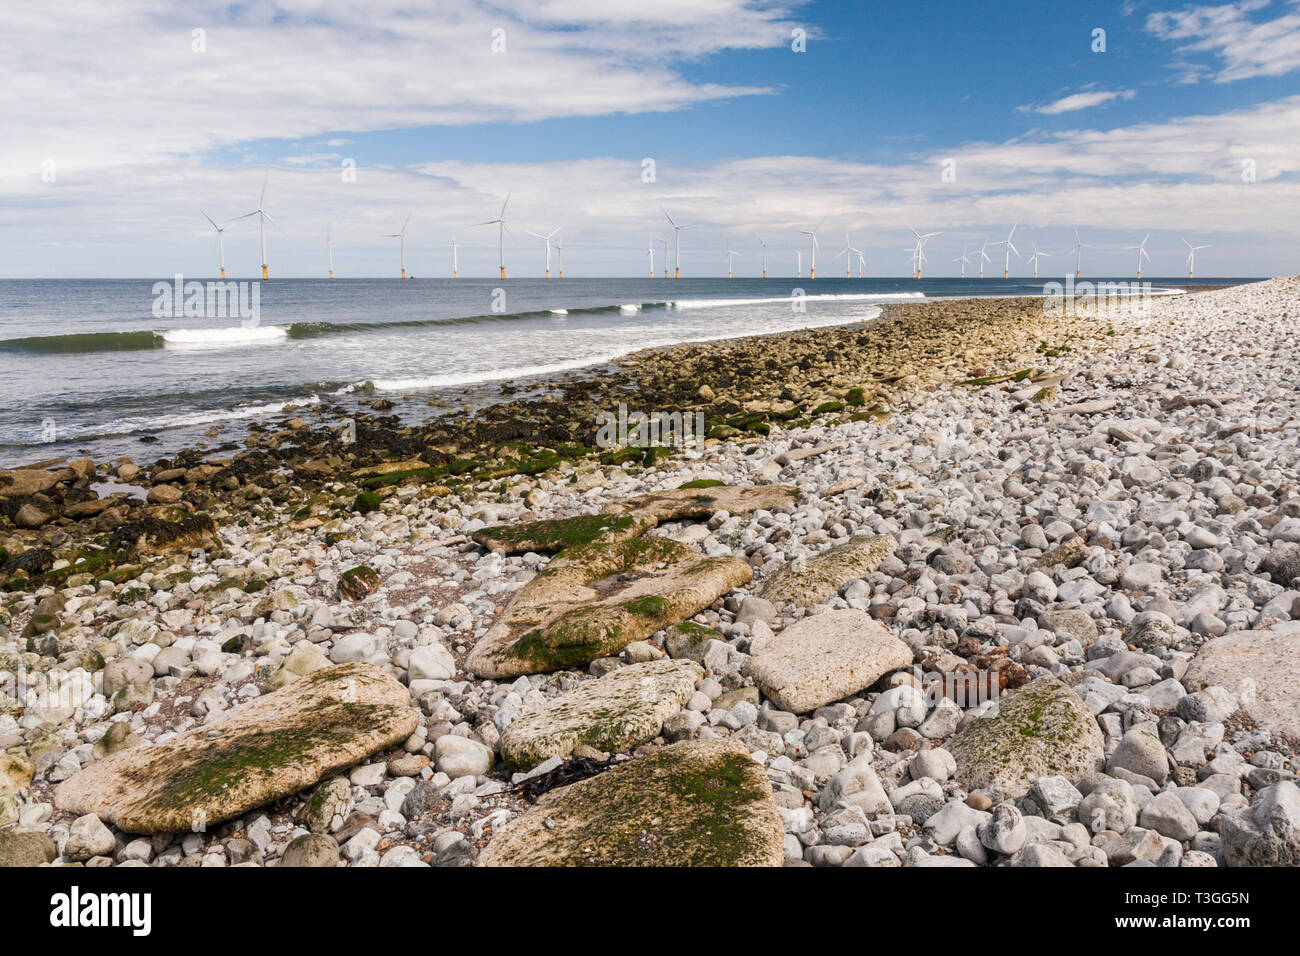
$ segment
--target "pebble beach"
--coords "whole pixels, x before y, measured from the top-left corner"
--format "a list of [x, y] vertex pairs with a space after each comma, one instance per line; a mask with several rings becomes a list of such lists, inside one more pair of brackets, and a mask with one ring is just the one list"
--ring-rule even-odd
[[[198, 449], [154, 462], [71, 460], [0, 472], [0, 866], [363, 866], [622, 865], [1203, 867], [1300, 865], [1300, 355], [1300, 277], [1155, 299], [1115, 315], [1047, 315], [1039, 299], [957, 300], [889, 306], [871, 323], [661, 349], [529, 387], [416, 426], [385, 417], [387, 400], [283, 412], [234, 448]], [[595, 416], [622, 401], [635, 408], [703, 414], [708, 438], [695, 450], [595, 447]], [[336, 427], [343, 411], [357, 422], [346, 443]]]

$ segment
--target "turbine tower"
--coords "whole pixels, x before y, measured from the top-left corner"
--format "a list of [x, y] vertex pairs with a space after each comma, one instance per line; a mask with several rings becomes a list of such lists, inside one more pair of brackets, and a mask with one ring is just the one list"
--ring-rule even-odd
[[1001, 245], [1005, 246], [1004, 273], [1004, 279], [1009, 278], [1009, 260], [1012, 252], [1019, 256], [1018, 250], [1014, 246], [1012, 242], [1012, 237], [1018, 224], [1013, 225], [1006, 239], [993, 243], [994, 246]]
[[399, 238], [400, 243], [401, 269], [401, 278], [406, 279], [405, 259], [404, 250], [405, 231], [410, 217], [408, 216], [404, 221], [401, 230], [396, 234], [388, 234], [383, 237], [390, 238]]
[[674, 279], [680, 279], [680, 230], [688, 228], [695, 224], [690, 224], [679, 226], [668, 213], [667, 210], [661, 207], [666, 217], [674, 229], [675, 254], [674, 271]]
[[452, 264], [453, 274], [453, 278], [458, 278], [458, 249], [459, 245], [456, 241], [454, 235], [451, 239]]
[[1144, 256], [1148, 262], [1151, 261], [1149, 255], [1145, 249], [1145, 243], [1150, 239], [1150, 233], [1147, 233], [1143, 240], [1136, 246], [1124, 247], [1125, 250], [1137, 250], [1137, 273], [1136, 277], [1140, 282], [1142, 275], [1142, 263]]
[[1082, 248], [1092, 248], [1092, 246], [1081, 242], [1077, 228], [1074, 229], [1075, 245], [1071, 252], [1075, 256], [1076, 262], [1075, 280], [1079, 279], [1081, 274], [1081, 252]]
[[811, 254], [810, 265], [810, 280], [815, 280], [815, 262], [816, 252], [819, 246], [817, 235], [817, 230], [825, 220], [824, 216], [812, 230], [800, 230], [800, 233], [810, 237]]
[[1033, 271], [1033, 278], [1038, 279], [1038, 261], [1040, 257], [1050, 257], [1051, 254], [1038, 250], [1036, 246], [1036, 242], [1031, 243], [1033, 250], [1033, 254], [1027, 259], [1032, 263]]
[[802, 250], [796, 250], [795, 252], [797, 260], [797, 269], [796, 278], [802, 278]]
[[759, 241], [761, 248], [761, 255], [762, 259], [761, 268], [761, 277], [765, 279], [767, 277], [766, 260], [766, 242], [760, 237], [756, 237], [757, 241]]
[[647, 254], [649, 258], [649, 272], [652, 279], [655, 277], [654, 261], [654, 241], [652, 238], [652, 242], [647, 250]]
[[265, 211], [264, 206], [265, 193], [269, 179], [269, 169], [265, 176], [258, 207], [253, 211], [236, 218], [241, 219], [250, 217], [255, 215], [259, 217], [259, 228], [262, 263], [262, 281], [269, 280], [269, 271], [267, 261], [265, 230], [265, 224], [268, 220], [273, 224], [278, 225], [272, 217]]
[[859, 273], [859, 279], [861, 276], [861, 269], [862, 251], [852, 246], [850, 236], [846, 232], [846, 246], [836, 254], [834, 258], [838, 259], [841, 255], [845, 256], [846, 274], [846, 279], [851, 278], [851, 273], [852, 255], [857, 254], [860, 260]]
[[557, 260], [558, 278], [564, 278], [563, 261], [562, 257], [563, 245], [557, 242], [556, 246]]
[[984, 263], [992, 261], [986, 251], [989, 242], [984, 241], [980, 249], [977, 253], [979, 265], [979, 278], [984, 279]]
[[735, 252], [728, 247], [725, 254], [726, 254], [728, 265], [728, 279], [732, 279], [732, 261], [733, 257], [742, 257], [740, 253]]
[[922, 266], [925, 261], [924, 248], [925, 242], [932, 238], [941, 234], [940, 232], [936, 232], [924, 234], [919, 234], [913, 228], [912, 233], [916, 239], [917, 265], [915, 277], [918, 281], [923, 277], [922, 270]]
[[200, 210], [216, 231], [218, 242], [220, 279], [225, 280], [226, 277], [225, 272], [223, 238], [224, 227], [219, 225], [204, 211]]
[[669, 262], [668, 250], [672, 240], [665, 238], [663, 239], [657, 239], [652, 241], [657, 242], [663, 246], [663, 278], [668, 279], [668, 260]]
[[964, 243], [962, 252], [963, 253], [952, 261], [962, 263], [961, 267], [960, 278], [964, 279], [966, 278], [965, 273], [966, 266], [972, 264], [967, 253], [967, 247]]
[[[507, 193], [498, 218], [480, 223], [475, 225], [488, 225], [497, 224], [499, 228], [499, 274], [501, 279], [505, 279], [504, 250], [504, 235], [509, 232], [505, 218], [505, 212], [512, 190]], [[514, 236], [510, 233], [513, 241]]]
[[551, 257], [550, 253], [551, 247], [551, 239], [564, 227], [562, 226], [555, 229], [549, 234], [544, 235], [531, 232], [528, 234], [538, 238], [544, 240], [546, 248], [545, 267], [545, 278], [550, 279], [550, 265]]
[[1189, 250], [1187, 261], [1189, 272], [1189, 279], [1194, 278], [1194, 252], [1208, 247], [1208, 245], [1202, 245], [1194, 246], [1183, 239], [1182, 240]]
[[332, 252], [332, 237], [329, 227], [327, 227], [326, 243], [327, 243], [329, 269], [328, 270], [328, 278], [332, 280], [334, 277], [334, 272]]

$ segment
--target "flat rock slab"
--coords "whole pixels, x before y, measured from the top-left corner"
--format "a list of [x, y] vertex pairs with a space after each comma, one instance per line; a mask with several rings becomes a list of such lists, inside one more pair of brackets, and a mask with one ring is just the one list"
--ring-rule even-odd
[[782, 709], [796, 713], [805, 713], [863, 690], [891, 671], [909, 666], [914, 661], [911, 649], [865, 612], [858, 610], [838, 610], [803, 618], [760, 645], [744, 668], [765, 695]]
[[591, 778], [544, 794], [539, 804], [498, 833], [478, 857], [480, 866], [780, 866], [783, 861], [783, 827], [765, 771], [737, 742], [718, 740], [684, 741], [633, 760]]
[[609, 753], [623, 754], [658, 736], [666, 719], [681, 710], [705, 672], [696, 662], [680, 660], [660, 660], [623, 667], [599, 679], [580, 684], [578, 688], [512, 721], [499, 741], [503, 761], [513, 770], [528, 770], [554, 756], [567, 757], [578, 746], [584, 744]]
[[1064, 776], [1073, 784], [1101, 766], [1104, 760], [1104, 742], [1094, 716], [1068, 686], [1052, 678], [1038, 678], [1000, 697], [997, 715], [975, 720], [945, 745], [957, 764], [956, 778], [969, 789], [995, 789], [1011, 800], [1026, 794], [1037, 777]]
[[474, 540], [489, 550], [500, 550], [512, 555], [530, 552], [547, 553], [557, 552], [570, 547], [599, 541], [612, 542], [640, 536], [657, 525], [657, 519], [648, 515], [627, 515], [595, 514], [483, 528], [473, 534]]
[[1112, 399], [1095, 399], [1068, 405], [1060, 406], [1054, 409], [1054, 413], [1063, 415], [1076, 414], [1080, 415], [1097, 414], [1115, 409], [1117, 402]]
[[282, 688], [236, 708], [220, 718], [163, 743], [121, 751], [93, 764], [59, 785], [53, 796], [56, 807], [75, 814], [93, 813], [129, 833], [169, 833], [216, 825], [260, 806], [301, 791], [375, 753], [405, 741], [419, 723], [419, 713], [411, 707], [409, 691], [393, 677], [371, 664], [350, 663], [321, 669]]
[[855, 537], [820, 554], [805, 559], [790, 561], [777, 570], [760, 591], [760, 596], [770, 601], [779, 608], [789, 605], [805, 607], [822, 602], [834, 596], [845, 583], [874, 572], [895, 549], [896, 543], [892, 537], [864, 535]]
[[1215, 685], [1224, 687], [1235, 695], [1250, 718], [1265, 729], [1300, 739], [1300, 654], [1300, 634], [1290, 634], [1269, 630], [1248, 630], [1229, 633], [1208, 642], [1200, 648], [1184, 676], [1183, 683], [1190, 688]]
[[676, 520], [708, 518], [718, 511], [725, 511], [734, 515], [750, 513], [757, 510], [767, 510], [792, 504], [799, 498], [799, 491], [795, 486], [775, 485], [741, 486], [723, 485], [699, 489], [681, 488], [651, 493], [610, 504], [610, 510], [617, 513], [629, 513], [651, 516], [661, 522]]
[[502, 678], [583, 666], [600, 657], [611, 655], [661, 629], [691, 617], [734, 588], [749, 582], [753, 570], [746, 561], [732, 557], [705, 557], [687, 545], [666, 538], [652, 537], [592, 544], [566, 549], [520, 590], [466, 658], [466, 669], [481, 677]]

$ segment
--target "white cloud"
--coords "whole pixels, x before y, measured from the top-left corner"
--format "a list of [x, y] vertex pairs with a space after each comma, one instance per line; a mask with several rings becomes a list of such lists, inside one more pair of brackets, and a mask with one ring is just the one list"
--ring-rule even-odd
[[[789, 41], [788, 9], [755, 0], [671, 0], [636, 5], [557, 0], [538, 4], [481, 0], [421, 5], [394, 0], [323, 4], [317, 0], [282, 0], [274, 6], [229, 5], [218, 0], [123, 0], [112, 5], [76, 0], [57, 7], [23, 4], [5, 10], [6, 55], [0, 58], [0, 170], [35, 178], [47, 157], [66, 171], [198, 155], [217, 148], [267, 138], [295, 139], [331, 133], [672, 110], [711, 100], [767, 92], [765, 87], [692, 82], [679, 72], [682, 62], [722, 50], [775, 46]], [[492, 52], [493, 29], [504, 29], [505, 52]], [[202, 30], [203, 52], [195, 52], [194, 30]]]
[[[1214, 6], [1192, 6], [1176, 11], [1157, 12], [1149, 15], [1146, 22], [1147, 29], [1164, 40], [1184, 41], [1179, 49], [1185, 53], [1210, 53], [1222, 60], [1222, 67], [1213, 75], [1215, 82], [1224, 83], [1259, 76], [1281, 76], [1300, 68], [1300, 11], [1292, 1], [1289, 11], [1272, 19], [1256, 20], [1249, 15], [1268, 8], [1277, 9], [1269, 0], [1241, 0], [1241, 2]], [[1192, 83], [1210, 71], [1199, 65], [1185, 65], [1184, 79]]]
[[1022, 112], [1030, 111], [1047, 115], [1056, 115], [1091, 108], [1116, 100], [1132, 100], [1136, 94], [1133, 89], [1111, 91], [1093, 90], [1068, 95], [1043, 105], [1027, 105], [1017, 108]]

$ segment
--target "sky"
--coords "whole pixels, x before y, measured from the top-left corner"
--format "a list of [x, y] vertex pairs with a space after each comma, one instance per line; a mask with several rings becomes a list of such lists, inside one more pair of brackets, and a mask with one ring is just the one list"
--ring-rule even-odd
[[[757, 275], [764, 239], [770, 274], [789, 275], [818, 227], [820, 273], [842, 273], [845, 236], [866, 253], [867, 275], [907, 275], [912, 231], [942, 233], [927, 244], [927, 275], [956, 274], [959, 255], [1004, 238], [1014, 223], [1020, 255], [1043, 250], [1042, 274], [1063, 273], [1079, 229], [1085, 274], [1132, 275], [1137, 243], [1150, 231], [1148, 276], [1186, 274], [1186, 240], [1196, 245], [1199, 276], [1279, 275], [1300, 272], [1300, 0], [1180, 2], [800, 2], [796, 0], [470, 0], [414, 6], [399, 0], [293, 0], [272, 4], [158, 0], [53, 0], [7, 8], [5, 56], [0, 57], [0, 278], [211, 276], [217, 268], [217, 236], [202, 212], [223, 225], [226, 266], [235, 278], [260, 271], [255, 210], [265, 180], [271, 276], [323, 276], [330, 234], [338, 277], [397, 274], [403, 221], [408, 271], [419, 277], [449, 275], [454, 236], [462, 275], [495, 275], [498, 257], [495, 219], [508, 192], [505, 259], [511, 277], [543, 273], [543, 234], [558, 228], [567, 276], [644, 276], [652, 241], [660, 270], [667, 209], [681, 224], [683, 276], [725, 275], [727, 248], [734, 249], [736, 274]], [[1028, 263], [1012, 258], [1012, 275], [1029, 275]]]

